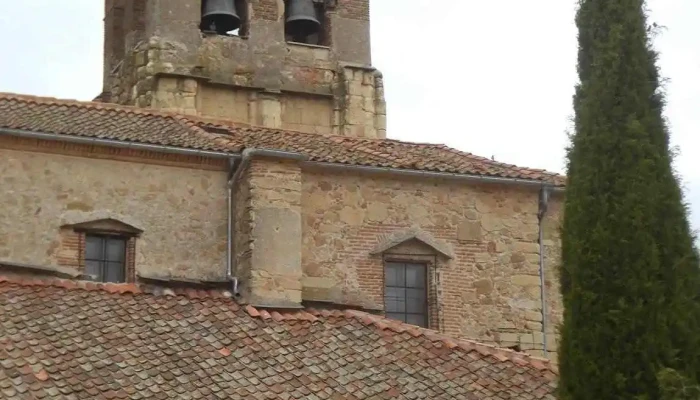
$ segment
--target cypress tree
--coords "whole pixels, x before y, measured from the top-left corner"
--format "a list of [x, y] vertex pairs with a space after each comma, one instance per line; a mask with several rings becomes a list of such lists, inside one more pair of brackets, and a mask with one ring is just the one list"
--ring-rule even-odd
[[562, 264], [560, 275], [564, 312], [559, 351], [560, 371], [559, 395], [563, 400], [658, 399], [662, 396], [660, 371], [673, 371], [694, 385], [700, 377], [700, 264], [695, 250], [681, 188], [673, 170], [668, 131], [663, 115], [664, 101], [657, 64], [657, 53], [652, 49], [644, 0], [579, 0], [576, 21], [579, 31], [578, 71], [580, 80], [574, 96], [575, 128], [567, 154], [567, 184], [562, 231]]

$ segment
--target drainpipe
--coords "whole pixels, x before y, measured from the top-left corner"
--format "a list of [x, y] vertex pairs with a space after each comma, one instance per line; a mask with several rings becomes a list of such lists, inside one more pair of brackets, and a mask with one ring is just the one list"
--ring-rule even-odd
[[227, 182], [228, 202], [227, 239], [227, 260], [226, 279], [232, 282], [234, 295], [239, 296], [239, 278], [234, 272], [234, 264], [233, 260], [235, 249], [233, 237], [233, 226], [234, 222], [233, 217], [233, 201], [234, 187], [239, 180], [243, 171], [247, 168], [253, 156], [257, 156], [299, 161], [303, 161], [307, 160], [307, 156], [297, 153], [283, 151], [248, 148], [242, 152], [241, 160], [235, 166], [235, 160], [231, 159], [231, 168], [229, 174], [229, 178]]
[[543, 241], [544, 239], [544, 231], [543, 222], [548, 206], [550, 192], [551, 188], [543, 185], [539, 193], [538, 227], [539, 229], [539, 271], [541, 290], [540, 289], [541, 299], [542, 321], [543, 345], [543, 351], [545, 358], [547, 354], [547, 315], [546, 300], [544, 252], [545, 250]]
[[226, 264], [226, 281], [232, 281], [232, 292], [235, 296], [239, 296], [238, 289], [238, 282], [236, 278], [232, 278], [232, 273], [233, 241], [233, 212], [232, 208], [233, 204], [233, 193], [234, 177], [240, 166], [240, 162], [238, 166], [235, 159], [230, 159], [229, 164], [229, 172], [227, 176], [227, 241]]

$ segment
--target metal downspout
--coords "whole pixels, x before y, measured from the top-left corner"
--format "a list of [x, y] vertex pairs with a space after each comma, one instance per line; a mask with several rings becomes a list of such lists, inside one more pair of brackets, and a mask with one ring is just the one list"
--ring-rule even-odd
[[[237, 171], [236, 159], [231, 159], [229, 163], [229, 172], [227, 176], [227, 242], [226, 265], [226, 281], [232, 281], [232, 268], [233, 246], [233, 192], [234, 176]], [[232, 292], [236, 297], [238, 294], [238, 284], [237, 279], [233, 278], [233, 285]]]
[[547, 317], [546, 296], [545, 281], [544, 242], [544, 232], [543, 221], [547, 210], [551, 188], [544, 186], [540, 189], [539, 204], [538, 218], [539, 238], [539, 268], [540, 286], [542, 317], [543, 349], [543, 356], [547, 358]]

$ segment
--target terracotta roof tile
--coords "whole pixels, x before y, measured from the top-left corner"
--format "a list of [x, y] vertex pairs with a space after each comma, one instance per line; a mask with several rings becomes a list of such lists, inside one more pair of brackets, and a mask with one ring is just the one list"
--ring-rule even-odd
[[370, 139], [335, 136], [325, 136], [294, 131], [254, 127], [223, 120], [190, 116], [155, 110], [95, 102], [84, 102], [4, 93], [0, 93], [0, 128], [5, 128], [77, 136], [100, 138], [131, 142], [165, 145], [204, 150], [239, 153], [245, 148], [253, 147], [302, 153], [313, 161], [368, 166], [510, 178], [547, 182], [559, 186], [564, 186], [564, 176], [542, 170], [518, 167], [459, 151], [443, 145], [405, 142], [387, 139]]
[[450, 338], [431, 331], [357, 311], [304, 310], [287, 312], [258, 310], [249, 306], [241, 308], [225, 293], [181, 291], [173, 296], [138, 285], [90, 285], [53, 278], [42, 279], [3, 275], [0, 281], [0, 397], [103, 399], [187, 398], [326, 399], [555, 399], [556, 371], [548, 361], [474, 342]]

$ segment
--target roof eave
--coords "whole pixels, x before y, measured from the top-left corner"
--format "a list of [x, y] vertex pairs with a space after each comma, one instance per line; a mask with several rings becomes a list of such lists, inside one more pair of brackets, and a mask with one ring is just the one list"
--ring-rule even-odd
[[[383, 167], [316, 161], [301, 161], [302, 165], [317, 167], [332, 170], [340, 170], [379, 174], [388, 174], [402, 176], [467, 181], [472, 182], [513, 185], [536, 188], [547, 187], [556, 192], [564, 192], [564, 186], [541, 180], [458, 173], [395, 168], [391, 167]], [[211, 158], [238, 159], [242, 157], [241, 153], [187, 148], [175, 146], [145, 143], [62, 134], [40, 132], [18, 129], [0, 128], [0, 135], [4, 135], [27, 138], [67, 142], [72, 143], [152, 151], [161, 153], [189, 155]]]

